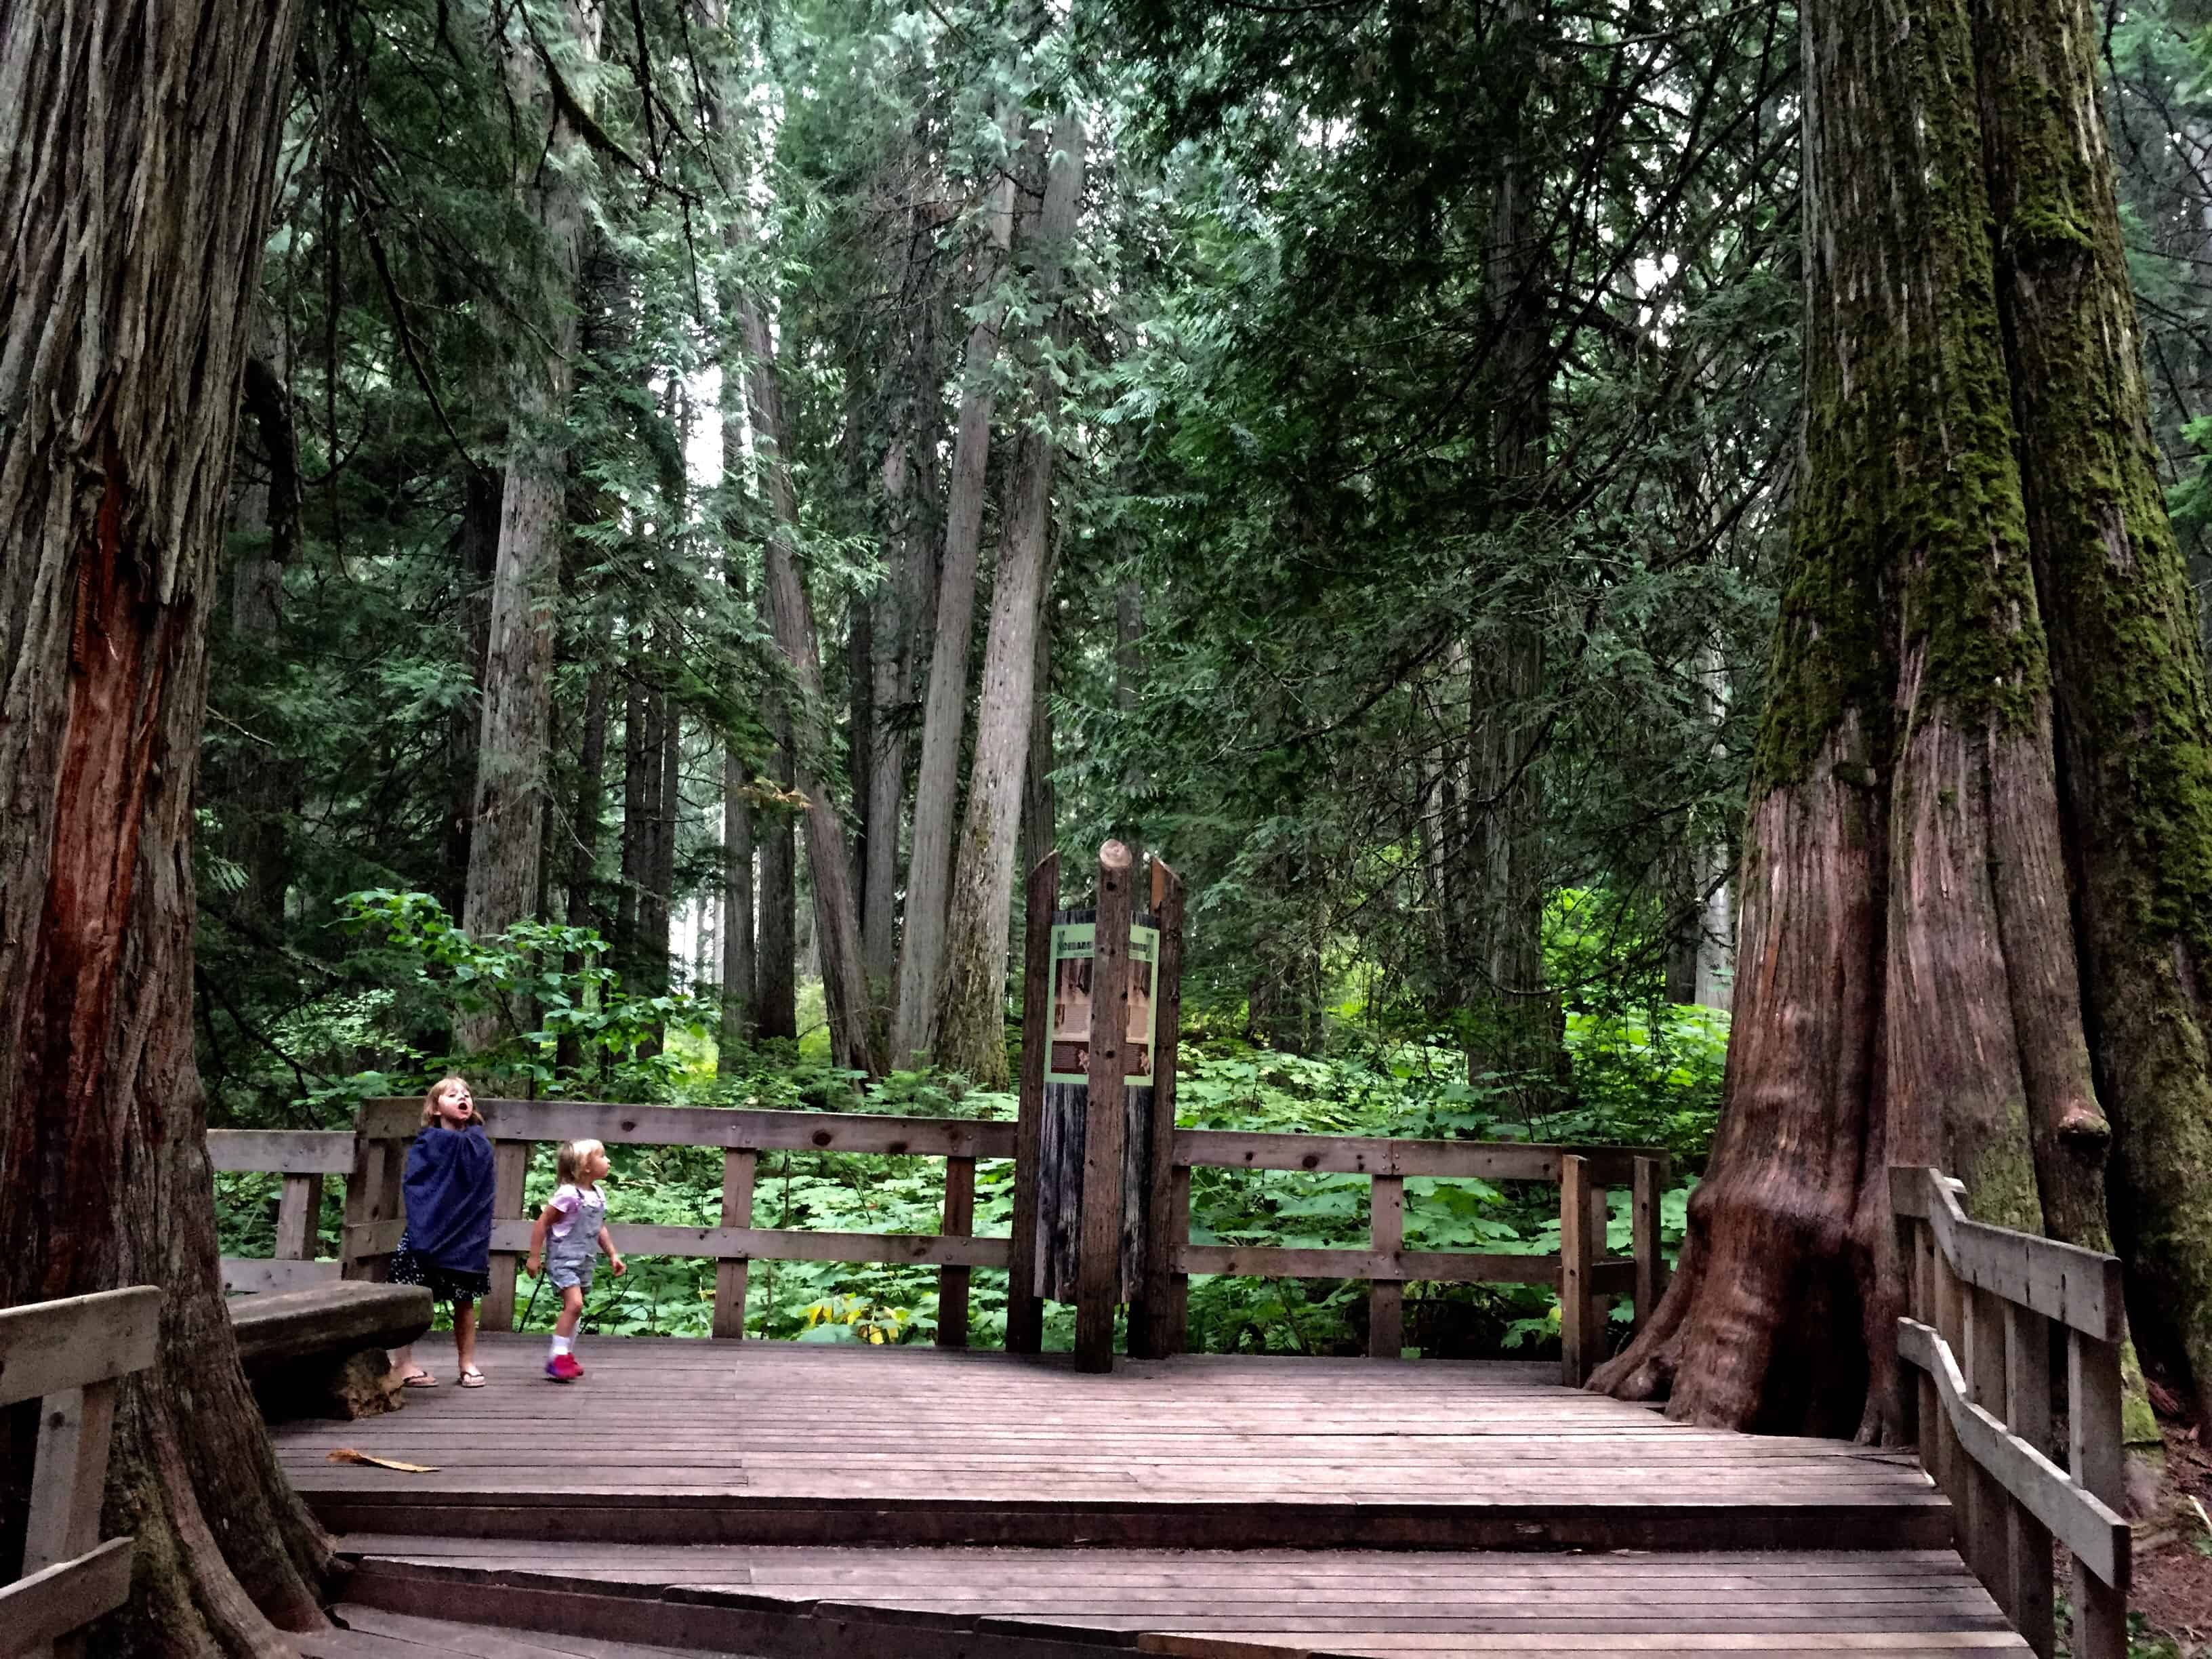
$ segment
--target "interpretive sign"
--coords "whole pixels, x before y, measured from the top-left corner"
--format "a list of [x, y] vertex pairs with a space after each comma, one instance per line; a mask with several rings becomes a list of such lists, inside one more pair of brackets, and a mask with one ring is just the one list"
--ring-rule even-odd
[[[1051, 938], [1052, 991], [1047, 1083], [1087, 1085], [1093, 1013], [1091, 988], [1096, 942], [1094, 921], [1054, 923]], [[1159, 934], [1155, 927], [1135, 925], [1130, 930], [1130, 976], [1124, 1040], [1130, 1062], [1124, 1079], [1127, 1086], [1149, 1089], [1152, 1084]]]

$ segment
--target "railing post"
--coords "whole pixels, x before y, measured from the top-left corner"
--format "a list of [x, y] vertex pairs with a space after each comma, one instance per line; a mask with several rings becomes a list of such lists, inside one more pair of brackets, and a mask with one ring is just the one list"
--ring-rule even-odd
[[283, 1175], [273, 1260], [310, 1261], [315, 1260], [322, 1183], [321, 1176], [308, 1174]]
[[[2118, 1345], [2069, 1329], [2069, 1471], [2074, 1480], [2116, 1511], [2123, 1502], [2120, 1357]], [[2104, 1583], [2077, 1560], [2073, 1570], [2071, 1653], [2078, 1659], [2127, 1659], [2125, 1589]]]
[[[712, 1336], [727, 1340], [744, 1338], [750, 1258], [738, 1256], [717, 1259]], [[758, 1153], [754, 1149], [726, 1149], [720, 1220], [724, 1228], [750, 1228], [751, 1224]]]
[[[1401, 1357], [1403, 1347], [1403, 1281], [1376, 1279], [1369, 1281], [1370, 1328], [1368, 1351], [1370, 1358], [1395, 1360]], [[1399, 1253], [1403, 1244], [1403, 1177], [1393, 1175], [1376, 1175], [1370, 1180], [1370, 1249], [1378, 1255]]]
[[[969, 1309], [971, 1269], [963, 1266], [940, 1266], [937, 1346], [962, 1349], [968, 1346]], [[974, 1157], [947, 1158], [941, 1235], [946, 1237], [969, 1237], [973, 1231], [975, 1164]]]
[[1587, 1159], [1567, 1153], [1561, 1158], [1559, 1294], [1562, 1350], [1562, 1380], [1565, 1386], [1578, 1389], [1586, 1383], [1599, 1358], [1600, 1328], [1595, 1316], [1596, 1299], [1592, 1293], [1592, 1280], [1599, 1249], [1591, 1224], [1594, 1188], [1589, 1180]]
[[1037, 1290], [1040, 1265], [1037, 1237], [1045, 1087], [1050, 1035], [1052, 916], [1058, 898], [1059, 855], [1055, 851], [1037, 862], [1026, 884], [1021, 1067], [1019, 1075], [1014, 1200], [1012, 1219], [1005, 1345], [1008, 1352], [1037, 1353], [1042, 1346], [1042, 1300]]
[[[524, 1219], [524, 1192], [531, 1148], [527, 1141], [496, 1140], [495, 1144], [495, 1194], [494, 1213], [495, 1221]], [[514, 1252], [495, 1252], [489, 1261], [489, 1286], [479, 1315], [479, 1328], [490, 1332], [507, 1332], [514, 1329], [516, 1302], [516, 1285], [520, 1261]]]
[[[1938, 1406], [1939, 1466], [1929, 1471], [1953, 1505], [1954, 1512], [1968, 1520], [1967, 1535], [1962, 1555], [1973, 1565], [1971, 1520], [1971, 1460], [1959, 1443], [1948, 1416]], [[1958, 1281], [1941, 1249], [1935, 1249], [1931, 1255], [1932, 1326], [1954, 1355], [1962, 1353], [1964, 1321]]]
[[1176, 1091], [1178, 1068], [1184, 892], [1182, 878], [1157, 858], [1150, 860], [1152, 906], [1158, 931], [1149, 1159], [1146, 1170], [1141, 1279], [1130, 1316], [1131, 1352], [1147, 1358], [1164, 1358], [1182, 1349], [1183, 1332], [1178, 1297], [1176, 1258], [1188, 1237], [1174, 1224]]
[[[2012, 1431], [2049, 1456], [2053, 1451], [2048, 1320], [2033, 1310], [2007, 1302], [2005, 1419]], [[2013, 1624], [2041, 1659], [2051, 1659], [2055, 1650], [2052, 1543], [2049, 1531], [2024, 1504], [2009, 1504], [2006, 1551]]]
[[1660, 1213], [1664, 1167], [1659, 1159], [1640, 1157], [1634, 1159], [1632, 1190], [1632, 1249], [1636, 1267], [1632, 1329], [1639, 1332], [1652, 1316], [1663, 1292], [1665, 1271], [1660, 1243]]
[[1126, 1007], [1132, 913], [1131, 854], [1119, 841], [1108, 841], [1100, 849], [1094, 944], [1091, 1013], [1078, 1253], [1078, 1297], [1075, 1364], [1081, 1372], [1106, 1372], [1112, 1369], [1115, 1310], [1120, 1297], [1124, 1206], [1123, 1188]]
[[85, 1554], [99, 1543], [99, 1525], [116, 1396], [116, 1383], [111, 1379], [58, 1392], [41, 1400], [21, 1573], [25, 1577]]
[[1182, 1251], [1189, 1242], [1191, 1167], [1178, 1163], [1171, 1167], [1166, 1225], [1173, 1252], [1169, 1276], [1169, 1304], [1164, 1320], [1165, 1340], [1161, 1357], [1184, 1352], [1188, 1346], [1188, 1275], [1181, 1266]]
[[[2009, 1620], [2018, 1625], [2008, 1551], [2008, 1512], [2014, 1505], [1995, 1475], [1978, 1461], [1970, 1462], [1967, 1473], [1968, 1562]], [[1969, 1401], [2001, 1419], [2004, 1414], [2007, 1372], [2004, 1325], [2000, 1298], [1978, 1285], [1960, 1285], [1963, 1345], [1958, 1348]]]

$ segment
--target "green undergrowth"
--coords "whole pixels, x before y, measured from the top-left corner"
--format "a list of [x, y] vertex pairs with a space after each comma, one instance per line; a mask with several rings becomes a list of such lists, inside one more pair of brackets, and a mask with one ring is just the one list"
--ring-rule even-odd
[[[1665, 1010], [1657, 1031], [1641, 1021], [1573, 1016], [1567, 1034], [1577, 1082], [1571, 1105], [1523, 1121], [1505, 1103], [1528, 1097], [1502, 1079], [1468, 1080], [1458, 1054], [1405, 1043], [1326, 1058], [1284, 1054], [1196, 1030], [1186, 1035], [1177, 1091], [1182, 1125], [1227, 1130], [1665, 1146], [1675, 1158], [1676, 1181], [1662, 1203], [1662, 1237], [1670, 1257], [1682, 1227], [1687, 1187], [1710, 1139], [1725, 1048], [1725, 1019], [1698, 1010]], [[778, 1044], [733, 1060], [732, 1076], [716, 1078], [712, 1043], [696, 1036], [671, 1042], [664, 1097], [692, 1105], [1012, 1120], [1016, 1100], [935, 1073], [902, 1073], [871, 1084]], [[757, 1261], [748, 1275], [747, 1334], [806, 1342], [928, 1342], [939, 1331], [938, 1273], [934, 1267]], [[945, 1164], [936, 1158], [808, 1152], [763, 1154], [755, 1179], [755, 1226], [928, 1234], [940, 1231]], [[1194, 1243], [1324, 1248], [1364, 1245], [1368, 1235], [1368, 1180], [1354, 1176], [1202, 1169], [1193, 1173], [1191, 1237]], [[1364, 1283], [1198, 1276], [1191, 1281], [1188, 1343], [1194, 1351], [1336, 1353], [1364, 1352], [1367, 1308]], [[1410, 1178], [1405, 1182], [1407, 1248], [1549, 1255], [1559, 1247], [1556, 1185]], [[1557, 1351], [1557, 1299], [1540, 1286], [1413, 1285], [1406, 1296], [1407, 1342], [1425, 1354], [1539, 1358]], [[601, 1268], [586, 1303], [586, 1328], [604, 1334], [708, 1334], [715, 1270], [712, 1261], [637, 1256], [620, 1279]], [[610, 1215], [617, 1223], [709, 1226], [720, 1220], [722, 1158], [719, 1149], [617, 1146], [611, 1150]], [[223, 1253], [267, 1256], [273, 1247], [277, 1178], [221, 1174], [216, 1181]], [[1012, 1164], [986, 1159], [976, 1170], [975, 1231], [1003, 1237], [1011, 1226]], [[1005, 1333], [1006, 1275], [978, 1269], [971, 1276], [969, 1342], [999, 1346]], [[549, 1329], [558, 1304], [526, 1274], [517, 1291], [522, 1327]], [[535, 1150], [525, 1204], [533, 1215], [555, 1183], [551, 1146]], [[1073, 1309], [1048, 1304], [1047, 1346], [1073, 1344]], [[344, 1182], [325, 1182], [322, 1239], [335, 1243]], [[1627, 1249], [1627, 1194], [1613, 1193], [1610, 1246]], [[415, 1079], [376, 1075], [355, 1085], [364, 1093], [395, 1092]], [[335, 1096], [318, 1113], [334, 1127], [350, 1116]]]

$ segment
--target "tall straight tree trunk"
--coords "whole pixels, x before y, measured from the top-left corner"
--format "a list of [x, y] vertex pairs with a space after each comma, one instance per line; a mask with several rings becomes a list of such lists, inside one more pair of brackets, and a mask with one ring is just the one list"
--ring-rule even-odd
[[[565, 899], [565, 921], [572, 929], [603, 927], [593, 901], [605, 792], [605, 744], [609, 712], [609, 672], [604, 665], [594, 668], [587, 680], [574, 806], [569, 823], [570, 844]], [[556, 1060], [564, 1071], [580, 1068], [585, 1056], [580, 1037], [566, 1034], [558, 1042]], [[565, 970], [574, 975], [584, 966], [580, 952], [568, 957]]]
[[[1567, 1075], [1553, 1002], [1546, 988], [1541, 933], [1547, 876], [1540, 751], [1546, 733], [1540, 708], [1545, 677], [1542, 594], [1513, 592], [1514, 614], [1476, 655], [1471, 679], [1470, 789], [1473, 927], [1466, 931], [1478, 951], [1468, 1069], [1503, 1076], [1524, 1118], [1559, 1105], [1558, 1085]], [[1492, 451], [1495, 514], [1509, 540], [1523, 543], [1538, 532], [1547, 459], [1552, 350], [1537, 243], [1539, 222], [1529, 164], [1509, 136], [1501, 149], [1486, 270], [1496, 385]], [[1516, 0], [1508, 9], [1509, 46], [1516, 63], [1533, 58], [1531, 0]], [[1526, 119], [1517, 106], [1509, 128]]]
[[471, 694], [455, 703], [447, 717], [448, 797], [440, 895], [451, 916], [464, 915], [478, 785], [484, 678], [490, 634], [490, 592], [496, 567], [504, 478], [473, 467], [463, 481], [462, 515], [452, 544], [461, 592], [460, 624]]
[[724, 854], [720, 920], [721, 1044], [750, 1043], [755, 1036], [754, 841], [748, 769], [734, 751], [725, 751], [723, 771]]
[[956, 432], [917, 777], [891, 1055], [898, 1066], [913, 1065], [935, 1047], [939, 988], [943, 969], [962, 744], [991, 426], [995, 404], [995, 367], [1006, 304], [997, 293], [1012, 237], [1013, 183], [1011, 171], [995, 189], [985, 240], [977, 252], [976, 298], [964, 351], [961, 399]]
[[9, 1306], [147, 1283], [164, 1290], [157, 1367], [121, 1382], [107, 1473], [106, 1528], [137, 1536], [130, 1601], [89, 1638], [101, 1656], [290, 1656], [272, 1623], [313, 1628], [331, 1550], [279, 1469], [240, 1364], [222, 1285], [191, 1016], [195, 898], [190, 842], [223, 511], [298, 15], [292, 4], [187, 0], [172, 5], [0, 6], [0, 1303]]
[[872, 991], [896, 1028], [897, 909], [913, 672], [927, 597], [935, 580], [930, 509], [933, 504], [933, 475], [925, 459], [936, 447], [939, 407], [933, 296], [921, 286], [916, 270], [926, 266], [930, 228], [927, 216], [917, 209], [911, 216], [903, 293], [914, 312], [901, 402], [883, 465], [889, 580], [873, 602], [868, 674], [870, 758], [864, 810], [866, 855], [863, 873], [863, 952]]
[[617, 902], [616, 959], [617, 967], [634, 985], [646, 985], [651, 979], [653, 930], [651, 897], [656, 860], [656, 835], [660, 810], [662, 726], [660, 691], [650, 680], [657, 671], [647, 646], [645, 629], [634, 624], [629, 631], [623, 754], [623, 814], [620, 843], [621, 892]]
[[[464, 925], [474, 938], [489, 939], [528, 915], [538, 889], [542, 817], [546, 789], [556, 600], [566, 520], [566, 422], [577, 337], [577, 289], [586, 227], [580, 134], [551, 95], [531, 42], [508, 42], [510, 77], [519, 98], [543, 123], [544, 143], [526, 139], [522, 196], [543, 236], [538, 289], [543, 333], [517, 337], [511, 368], [513, 410], [485, 662], [483, 704]], [[586, 58], [596, 54], [599, 12], [572, 2], [565, 9], [570, 41]], [[502, 1036], [493, 1018], [465, 1021], [462, 1038], [472, 1048]]]
[[[300, 497], [295, 434], [289, 396], [283, 377], [283, 348], [264, 306], [256, 307], [252, 353], [245, 374], [244, 409], [252, 415], [265, 480], [241, 490], [235, 520], [249, 542], [232, 578], [231, 625], [234, 637], [250, 641], [258, 655], [257, 672], [280, 651], [283, 629], [284, 574], [298, 550]], [[296, 765], [273, 746], [248, 743], [241, 754], [228, 792], [245, 820], [231, 839], [234, 859], [247, 873], [242, 906], [258, 925], [274, 934], [282, 929], [292, 866], [288, 846], [287, 819], [297, 808], [300, 793]]]
[[2077, 0], [1988, 0], [1978, 15], [2002, 307], [2035, 576], [2051, 641], [2067, 846], [2074, 862], [2097, 1086], [2115, 1131], [2110, 1173], [2113, 1238], [2129, 1268], [2131, 1316], [2145, 1346], [2193, 1383], [2201, 1416], [2212, 1419], [2212, 1021], [2205, 986], [2212, 956], [2212, 729], [2197, 604], [2164, 505], [2103, 118], [2099, 18]]
[[1044, 584], [1048, 611], [1037, 628], [1032, 688], [1030, 732], [1021, 817], [1021, 854], [1018, 868], [1024, 878], [1057, 845], [1057, 796], [1053, 775], [1055, 769], [1054, 732], [1050, 702], [1053, 677], [1053, 631], [1049, 612], [1050, 574]]
[[1754, 765], [1733, 1036], [1722, 1122], [1706, 1178], [1694, 1194], [1680, 1271], [1652, 1322], [1593, 1385], [1633, 1395], [1671, 1389], [1670, 1415], [1775, 1431], [1885, 1436], [1892, 1425], [1898, 1279], [1885, 1166], [1935, 1163], [1965, 1179], [1969, 1206], [1983, 1218], [2101, 1242], [2103, 1122], [2092, 1086], [2061, 846], [2048, 657], [2031, 566], [1992, 260], [1972, 35], [1960, 0], [1895, 8], [1870, 0], [1832, 0], [1805, 13], [1808, 320], [1804, 465], [1768, 705]]
[[[779, 806], [759, 832], [760, 868], [756, 974], [757, 1033], [763, 1038], [796, 1038], [797, 931], [796, 897], [797, 838], [795, 819], [788, 805]], [[771, 763], [771, 781], [785, 801], [795, 793], [792, 724], [779, 692], [771, 705], [769, 724], [777, 743]]]
[[[948, 926], [936, 1052], [939, 1062], [990, 1088], [1003, 1088], [1009, 1079], [1004, 1029], [1005, 987], [1018, 825], [1027, 763], [1037, 632], [1044, 590], [1058, 409], [1057, 386], [1044, 349], [1032, 381], [1038, 422], [1022, 434], [995, 580], [974, 758]], [[1055, 122], [1036, 236], [1036, 283], [1048, 306], [1059, 302], [1063, 264], [1073, 240], [1082, 187], [1085, 136], [1079, 118], [1070, 112]], [[1050, 335], [1055, 345], [1067, 337], [1064, 316], [1055, 315]]]
[[[1125, 732], [1134, 720], [1144, 677], [1144, 590], [1141, 578], [1132, 573], [1117, 586], [1115, 601], [1115, 690], [1116, 708], [1121, 717]], [[1133, 848], [1143, 847], [1143, 830], [1136, 814], [1135, 798], [1145, 784], [1145, 768], [1133, 753], [1123, 767], [1120, 785], [1122, 798], [1116, 809], [1117, 837]]]
[[772, 632], [791, 674], [796, 702], [807, 724], [793, 753], [793, 786], [806, 805], [806, 846], [832, 1049], [838, 1063], [878, 1075], [884, 1068], [880, 1030], [869, 1000], [861, 951], [858, 892], [842, 825], [822, 776], [819, 757], [826, 751], [826, 734], [817, 730], [823, 706], [823, 683], [813, 617], [797, 559], [798, 511], [773, 340], [757, 298], [746, 294], [737, 305], [747, 352], [746, 386], [751, 428], [764, 463], [773, 520], [763, 554], [765, 590]]

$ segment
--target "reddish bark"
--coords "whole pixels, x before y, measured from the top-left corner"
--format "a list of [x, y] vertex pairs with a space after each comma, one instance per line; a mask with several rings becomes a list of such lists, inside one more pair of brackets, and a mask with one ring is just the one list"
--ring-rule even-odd
[[222, 1295], [191, 1022], [193, 890], [189, 845], [215, 578], [261, 240], [266, 226], [295, 15], [289, 3], [58, 8], [0, 2], [0, 59], [16, 70], [0, 121], [0, 983], [20, 989], [0, 1002], [0, 1297], [12, 1304], [151, 1282], [165, 1290], [160, 1366], [122, 1389], [109, 1472], [107, 1526], [139, 1537], [131, 1603], [91, 1638], [100, 1654], [289, 1654], [268, 1619], [309, 1626], [331, 1551], [278, 1470], [239, 1363]]

